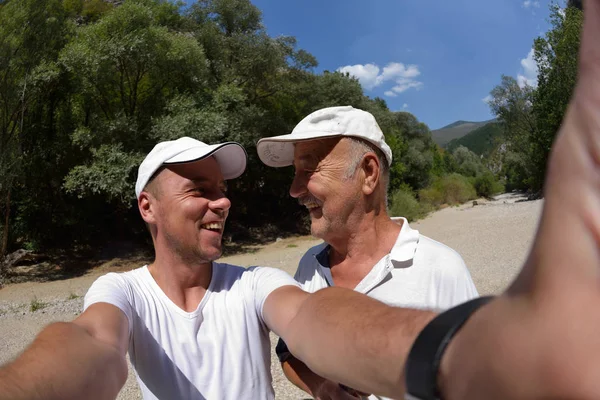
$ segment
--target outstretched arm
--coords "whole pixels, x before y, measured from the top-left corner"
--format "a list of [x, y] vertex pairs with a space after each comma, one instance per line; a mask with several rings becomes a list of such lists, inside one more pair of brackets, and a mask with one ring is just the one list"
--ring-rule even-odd
[[6, 400], [115, 399], [127, 377], [127, 366], [125, 357], [128, 340], [128, 322], [126, 317], [117, 307], [104, 303], [99, 303], [91, 306], [75, 320], [69, 323], [54, 323], [45, 328], [19, 357], [10, 363], [0, 368], [0, 400]]
[[599, 399], [600, 393], [600, 315], [597, 311], [600, 306], [600, 116], [600, 0], [584, 1], [584, 23], [579, 59], [578, 82], [550, 157], [545, 186], [545, 204], [534, 245], [523, 270], [508, 292], [474, 314], [452, 342], [442, 362], [441, 384], [446, 399]]
[[334, 287], [324, 289], [312, 294], [308, 294], [295, 287], [287, 286], [276, 290], [268, 297], [264, 305], [264, 315], [268, 326], [286, 342], [291, 352], [316, 373], [335, 382], [340, 382], [348, 386], [367, 393], [373, 393], [394, 398], [402, 397], [404, 392], [404, 363], [409, 350], [417, 334], [435, 315], [431, 312], [391, 307], [352, 290]]

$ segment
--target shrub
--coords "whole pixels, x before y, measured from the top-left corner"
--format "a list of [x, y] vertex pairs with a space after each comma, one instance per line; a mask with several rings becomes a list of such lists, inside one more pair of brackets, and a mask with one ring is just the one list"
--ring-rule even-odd
[[504, 188], [502, 184], [496, 180], [492, 173], [487, 172], [475, 178], [474, 186], [478, 196], [489, 197], [497, 193], [501, 192]]
[[432, 184], [430, 187], [423, 189], [419, 192], [419, 198], [422, 203], [430, 205], [434, 207], [437, 207], [445, 203], [444, 195], [440, 189], [436, 187]]
[[409, 222], [423, 217], [428, 213], [428, 208], [419, 203], [411, 189], [407, 185], [402, 185], [400, 188], [393, 192], [389, 207], [389, 212], [390, 216], [400, 216], [406, 218]]
[[443, 204], [454, 205], [466, 202], [477, 197], [477, 194], [473, 186], [466, 177], [456, 173], [454, 173], [436, 179], [431, 186], [419, 192], [419, 197], [422, 202], [431, 204], [431, 205], [436, 207]]

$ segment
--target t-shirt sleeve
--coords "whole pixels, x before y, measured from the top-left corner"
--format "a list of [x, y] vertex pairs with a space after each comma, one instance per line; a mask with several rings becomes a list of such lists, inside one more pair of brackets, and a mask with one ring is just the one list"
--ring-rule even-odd
[[283, 271], [278, 269], [265, 267], [252, 267], [254, 276], [253, 283], [253, 289], [256, 311], [264, 323], [263, 309], [264, 303], [269, 295], [275, 290], [284, 286], [292, 286], [301, 287], [290, 275]]
[[128, 320], [129, 330], [130, 336], [132, 329], [132, 307], [130, 299], [131, 294], [127, 283], [123, 277], [116, 273], [110, 273], [97, 279], [90, 287], [84, 298], [84, 311], [93, 304], [98, 303], [107, 303], [113, 305], [121, 310], [126, 316]]

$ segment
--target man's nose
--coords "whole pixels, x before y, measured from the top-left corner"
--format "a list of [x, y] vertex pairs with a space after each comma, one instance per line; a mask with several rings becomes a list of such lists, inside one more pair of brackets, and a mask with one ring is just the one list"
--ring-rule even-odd
[[300, 197], [306, 193], [306, 182], [304, 177], [299, 176], [299, 174], [295, 174], [294, 178], [290, 187], [289, 193], [291, 197], [295, 198], [299, 198]]
[[227, 212], [231, 207], [231, 201], [224, 195], [222, 195], [222, 196], [213, 200], [209, 203], [209, 208], [214, 211]]

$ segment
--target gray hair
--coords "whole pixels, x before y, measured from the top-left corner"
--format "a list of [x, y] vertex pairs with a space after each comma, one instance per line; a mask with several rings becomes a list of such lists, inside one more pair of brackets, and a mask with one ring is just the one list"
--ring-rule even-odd
[[373, 144], [360, 138], [350, 137], [344, 137], [351, 142], [351, 148], [348, 157], [349, 164], [346, 173], [345, 178], [348, 179], [352, 178], [356, 172], [365, 154], [369, 152], [375, 153], [378, 159], [380, 166], [380, 172], [379, 176], [382, 186], [384, 189], [384, 197], [386, 205], [387, 203], [387, 195], [389, 184], [390, 167], [386, 158], [382, 151]]

